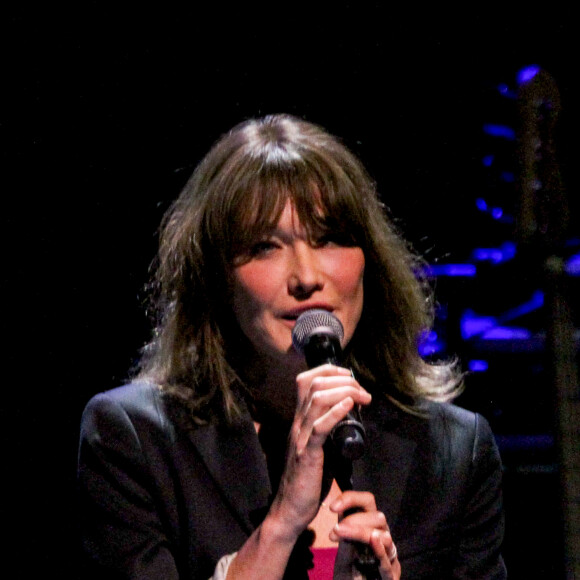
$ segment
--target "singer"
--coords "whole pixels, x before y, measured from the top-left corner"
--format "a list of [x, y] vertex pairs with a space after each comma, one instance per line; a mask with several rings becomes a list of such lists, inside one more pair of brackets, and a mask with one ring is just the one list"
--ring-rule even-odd
[[[86, 563], [82, 578], [173, 580], [370, 579], [502, 579], [507, 577], [500, 553], [503, 531], [500, 460], [490, 428], [484, 418], [450, 404], [461, 388], [461, 378], [451, 364], [429, 365], [418, 356], [417, 341], [432, 322], [432, 301], [427, 284], [420, 278], [421, 262], [395, 230], [364, 167], [340, 141], [316, 125], [290, 116], [279, 115], [243, 122], [221, 138], [206, 155], [164, 218], [150, 290], [155, 330], [130, 383], [92, 398], [83, 413], [78, 467], [81, 534]], [[291, 343], [298, 317], [313, 310], [324, 311], [339, 328], [337, 355], [310, 363]], [[355, 416], [364, 426], [364, 453], [352, 461], [344, 460], [332, 436], [336, 426]], [[360, 567], [360, 546], [369, 552], [376, 568], [369, 573]]]

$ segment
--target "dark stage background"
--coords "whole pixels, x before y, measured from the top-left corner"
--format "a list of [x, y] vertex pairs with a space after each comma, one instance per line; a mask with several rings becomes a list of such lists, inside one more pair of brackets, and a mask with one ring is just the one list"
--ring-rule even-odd
[[[434, 264], [473, 263], [474, 248], [496, 247], [515, 238], [511, 221], [489, 217], [492, 205], [513, 216], [517, 185], [508, 179], [514, 165], [514, 142], [484, 132], [486, 123], [516, 124], [514, 101], [500, 95], [499, 86], [515, 91], [517, 70], [538, 63], [554, 77], [561, 91], [562, 109], [556, 143], [562, 174], [574, 213], [570, 254], [577, 226], [578, 89], [574, 54], [578, 51], [577, 20], [563, 10], [513, 14], [494, 12], [388, 10], [376, 2], [360, 8], [348, 2], [332, 3], [324, 13], [302, 3], [256, 9], [212, 8], [175, 3], [136, 9], [110, 7], [102, 2], [88, 2], [66, 10], [49, 6], [12, 10], [2, 18], [2, 103], [3, 295], [5, 331], [3, 433], [4, 522], [8, 538], [5, 559], [14, 561], [17, 578], [33, 578], [44, 572], [63, 578], [77, 578], [74, 491], [78, 428], [81, 411], [91, 395], [122, 383], [149, 333], [141, 302], [161, 216], [203, 154], [220, 134], [247, 117], [285, 111], [321, 124], [338, 135], [363, 159], [406, 237]], [[560, 495], [553, 438], [553, 396], [540, 349], [525, 341], [501, 349], [464, 342], [458, 335], [459, 317], [466, 308], [494, 317], [526, 301], [539, 285], [532, 260], [513, 273], [510, 263], [478, 266], [477, 278], [442, 277], [436, 281], [440, 304], [440, 355], [458, 353], [467, 360], [485, 360], [489, 370], [469, 375], [463, 405], [483, 413], [494, 426], [505, 462], [506, 559], [512, 578], [559, 578], [561, 555]], [[540, 336], [543, 323], [541, 308], [516, 324]], [[493, 152], [505, 167], [499, 182], [481, 160]]]

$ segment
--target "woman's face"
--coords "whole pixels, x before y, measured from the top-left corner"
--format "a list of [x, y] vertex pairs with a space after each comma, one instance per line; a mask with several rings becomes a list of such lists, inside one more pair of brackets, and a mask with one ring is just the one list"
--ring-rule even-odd
[[341, 322], [344, 328], [343, 347], [349, 342], [360, 319], [363, 305], [363, 279], [365, 260], [362, 248], [341, 245], [328, 236], [310, 243], [307, 234], [300, 222], [291, 202], [287, 202], [277, 225], [271, 233], [252, 247], [247, 260], [233, 268], [233, 309], [240, 328], [252, 345], [257, 354], [287, 362], [298, 357], [292, 346], [292, 332], [297, 317], [306, 310], [318, 307], [332, 312]]

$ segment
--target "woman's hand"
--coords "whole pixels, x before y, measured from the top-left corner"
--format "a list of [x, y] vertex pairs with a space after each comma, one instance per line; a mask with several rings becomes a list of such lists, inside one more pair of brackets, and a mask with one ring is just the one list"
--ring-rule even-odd
[[[401, 573], [401, 567], [397, 555], [397, 551], [390, 532], [384, 513], [377, 510], [375, 499], [373, 494], [369, 492], [351, 491], [345, 491], [332, 502], [329, 507], [331, 511], [339, 514], [339, 522], [330, 533], [330, 540], [339, 541], [347, 540], [370, 545], [374, 554], [378, 561], [380, 574], [383, 580], [399, 580]], [[358, 510], [353, 513], [348, 513], [352, 510]]]
[[[228, 572], [227, 580], [241, 578], [282, 578], [289, 558], [297, 539], [315, 517], [319, 508], [322, 482], [324, 458], [323, 446], [328, 436], [337, 423], [342, 420], [355, 405], [367, 405], [372, 398], [352, 376], [349, 370], [332, 365], [324, 365], [299, 374], [296, 379], [297, 391], [297, 407], [289, 435], [285, 467], [276, 496], [265, 519], [240, 550], [232, 562]], [[388, 578], [398, 578], [398, 576], [384, 576]]]
[[291, 538], [296, 538], [313, 520], [319, 508], [324, 459], [323, 445], [332, 430], [347, 414], [356, 405], [367, 405], [372, 398], [352, 376], [350, 370], [328, 364], [301, 373], [296, 380], [298, 392], [297, 408], [289, 436], [286, 465], [276, 498], [273, 503], [269, 514]]

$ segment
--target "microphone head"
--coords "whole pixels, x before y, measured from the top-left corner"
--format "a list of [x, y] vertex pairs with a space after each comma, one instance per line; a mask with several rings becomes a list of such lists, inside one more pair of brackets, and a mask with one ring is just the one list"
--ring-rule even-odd
[[294, 348], [300, 353], [304, 355], [304, 349], [311, 336], [319, 333], [336, 337], [341, 344], [344, 335], [344, 331], [341, 323], [338, 318], [328, 311], [321, 309], [312, 309], [304, 312], [297, 318], [292, 334], [292, 340]]

